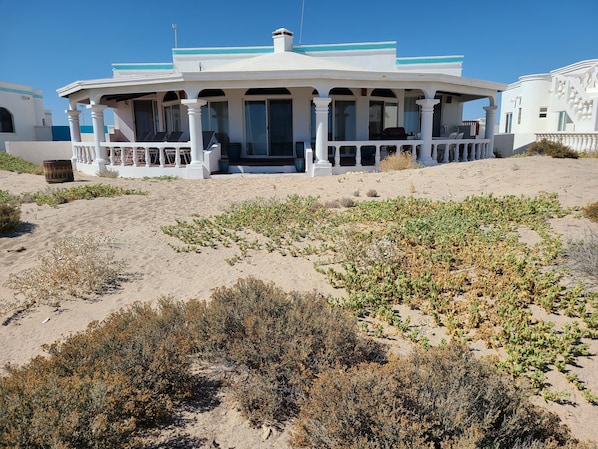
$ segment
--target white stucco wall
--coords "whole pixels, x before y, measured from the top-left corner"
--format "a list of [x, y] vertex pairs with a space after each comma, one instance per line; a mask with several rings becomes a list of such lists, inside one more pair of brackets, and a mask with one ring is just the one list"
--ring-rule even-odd
[[7, 142], [7, 146], [6, 151], [12, 155], [21, 157], [30, 162], [37, 164], [41, 164], [44, 160], [67, 159], [72, 159], [72, 147], [70, 141], [43, 142], [31, 141], [20, 141], [18, 142]]
[[0, 151], [4, 151], [6, 147], [5, 141], [34, 141], [37, 139], [36, 126], [51, 125], [51, 114], [49, 120], [49, 124], [44, 119], [48, 117], [47, 112], [43, 108], [43, 99], [41, 91], [36, 90], [29, 86], [4, 82], [0, 82], [0, 107], [6, 108], [11, 114], [13, 119], [14, 133], [0, 133]]

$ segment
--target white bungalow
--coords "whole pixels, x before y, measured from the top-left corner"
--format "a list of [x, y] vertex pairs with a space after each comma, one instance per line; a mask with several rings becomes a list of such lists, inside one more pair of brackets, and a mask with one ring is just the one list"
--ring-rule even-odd
[[[114, 78], [74, 82], [58, 90], [59, 96], [68, 98], [71, 109], [67, 111], [73, 143], [73, 160], [78, 170], [94, 175], [102, 166], [108, 166], [122, 175], [132, 177], [172, 175], [188, 178], [205, 178], [225, 168], [218, 162], [227, 154], [230, 172], [295, 171], [294, 159], [305, 157], [305, 171], [312, 176], [336, 174], [351, 171], [376, 171], [388, 151], [408, 151], [424, 165], [453, 161], [464, 161], [492, 157], [497, 92], [505, 89], [503, 84], [461, 77], [463, 56], [396, 58], [396, 42], [384, 42], [326, 45], [293, 45], [293, 34], [284, 28], [273, 31], [273, 46], [221, 48], [174, 48], [172, 63], [148, 64], [113, 64]], [[475, 124], [461, 122], [464, 102], [487, 98], [485, 136], [478, 136]], [[94, 129], [94, 142], [81, 142], [77, 106], [82, 102], [91, 112]], [[104, 134], [104, 109], [113, 108], [116, 132], [108, 142]]]
[[578, 151], [598, 151], [598, 58], [579, 62], [554, 70], [547, 74], [528, 75], [520, 77], [518, 81], [509, 85], [502, 95], [499, 131], [500, 149], [504, 155], [525, 151], [528, 145], [537, 140], [545, 139], [563, 143]]

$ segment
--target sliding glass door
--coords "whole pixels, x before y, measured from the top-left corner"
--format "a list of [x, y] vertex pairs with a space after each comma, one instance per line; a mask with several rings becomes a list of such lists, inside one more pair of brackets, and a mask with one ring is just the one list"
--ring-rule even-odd
[[246, 142], [247, 156], [260, 156], [264, 157], [269, 156], [293, 156], [293, 150], [292, 100], [282, 99], [280, 100], [254, 100], [245, 102], [245, 138]]

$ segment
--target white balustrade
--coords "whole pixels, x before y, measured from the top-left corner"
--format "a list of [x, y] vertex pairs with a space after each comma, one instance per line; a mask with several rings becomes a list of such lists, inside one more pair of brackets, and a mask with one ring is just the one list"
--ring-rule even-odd
[[[369, 167], [363, 165], [364, 159], [364, 148], [375, 147], [374, 163], [371, 170], [379, 170], [381, 160], [393, 152], [411, 153], [414, 161], [424, 159], [420, 153], [422, 148], [423, 140], [389, 140], [379, 141], [328, 141], [329, 156], [334, 162], [334, 173], [338, 173], [342, 164], [344, 169]], [[431, 143], [430, 158], [440, 163], [451, 161], [458, 162], [473, 161], [490, 157], [489, 149], [491, 144], [489, 139], [435, 139]], [[444, 150], [441, 160], [439, 160], [439, 148]], [[448, 158], [448, 149], [452, 150], [453, 158]], [[355, 164], [350, 163], [354, 157]]]
[[536, 142], [545, 139], [549, 141], [563, 144], [578, 152], [583, 152], [598, 151], [598, 132], [581, 133], [561, 132], [555, 132], [551, 133], [536, 133]]

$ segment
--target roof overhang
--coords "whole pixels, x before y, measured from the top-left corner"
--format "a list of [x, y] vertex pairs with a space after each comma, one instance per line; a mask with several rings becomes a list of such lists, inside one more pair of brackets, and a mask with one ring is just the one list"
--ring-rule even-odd
[[131, 95], [135, 93], [150, 93], [158, 91], [180, 90], [192, 84], [200, 84], [204, 88], [218, 88], [222, 89], [260, 87], [299, 87], [328, 85], [334, 87], [408, 89], [441, 90], [469, 96], [473, 99], [490, 96], [506, 89], [506, 84], [437, 73], [409, 73], [389, 71], [377, 71], [363, 70], [347, 67], [310, 67], [296, 68], [262, 67], [258, 69], [246, 66], [241, 70], [230, 70], [235, 67], [224, 66], [219, 69], [163, 75], [99, 79], [74, 82], [57, 90], [59, 96], [68, 98], [72, 101], [77, 101], [95, 96], [111, 95], [115, 99], [119, 96]]

